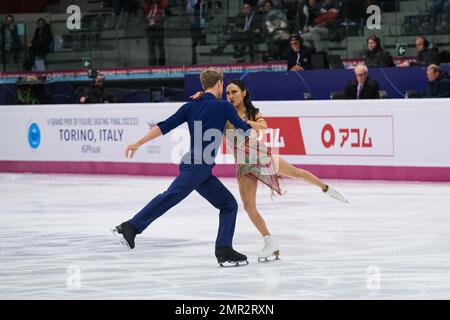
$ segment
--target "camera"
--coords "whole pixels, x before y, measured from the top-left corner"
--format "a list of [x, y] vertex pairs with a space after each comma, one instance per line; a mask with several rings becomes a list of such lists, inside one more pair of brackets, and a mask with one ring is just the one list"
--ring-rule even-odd
[[98, 74], [98, 70], [94, 69], [89, 69], [88, 72], [88, 76], [90, 79], [94, 79], [96, 78]]

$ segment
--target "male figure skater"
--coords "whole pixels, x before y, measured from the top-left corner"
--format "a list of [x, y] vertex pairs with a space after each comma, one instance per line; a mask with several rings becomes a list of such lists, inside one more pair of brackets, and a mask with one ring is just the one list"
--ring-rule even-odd
[[[135, 248], [135, 236], [141, 233], [156, 219], [185, 198], [194, 190], [207, 200], [215, 207], [220, 210], [219, 219], [219, 228], [216, 243], [215, 253], [218, 263], [222, 266], [228, 263], [232, 265], [248, 264], [247, 257], [235, 251], [232, 247], [232, 243], [238, 206], [234, 197], [231, 193], [211, 172], [214, 165], [214, 160], [219, 146], [226, 121], [229, 120], [236, 128], [244, 130], [248, 136], [251, 127], [240, 119], [235, 108], [228, 102], [220, 100], [223, 92], [223, 75], [212, 69], [207, 69], [202, 72], [200, 76], [201, 83], [205, 93], [202, 98], [186, 103], [174, 114], [164, 121], [160, 122], [141, 139], [135, 143], [128, 146], [125, 151], [125, 156], [131, 158], [141, 145], [156, 138], [162, 134], [166, 134], [183, 123], [188, 122], [190, 134], [190, 151], [184, 155], [180, 167], [180, 173], [167, 190], [153, 199], [138, 213], [131, 220], [124, 222], [112, 230], [115, 234], [119, 236], [123, 245], [130, 249]], [[220, 132], [220, 137], [211, 142], [203, 139], [205, 131], [211, 129]], [[202, 146], [197, 146], [195, 142], [195, 135], [201, 135]], [[209, 151], [210, 161], [205, 156], [205, 147]]]

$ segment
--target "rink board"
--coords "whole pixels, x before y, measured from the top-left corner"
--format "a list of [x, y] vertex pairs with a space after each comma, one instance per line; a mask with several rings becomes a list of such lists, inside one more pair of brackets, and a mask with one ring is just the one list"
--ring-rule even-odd
[[[450, 181], [450, 125], [450, 101], [446, 99], [406, 99], [402, 100], [338, 101], [255, 101], [270, 126], [260, 137], [264, 143], [294, 165], [310, 170], [324, 178], [389, 180]], [[181, 103], [160, 103], [154, 104], [57, 105], [31, 106], [3, 106], [0, 110], [0, 172], [64, 173], [127, 174], [169, 176], [178, 174], [178, 162], [189, 146], [189, 134], [186, 124], [159, 138], [141, 147], [132, 161], [124, 157], [124, 147], [140, 138], [155, 124], [171, 115], [180, 107]], [[221, 147], [216, 161], [215, 174], [222, 176], [235, 176], [235, 169], [232, 156]]]

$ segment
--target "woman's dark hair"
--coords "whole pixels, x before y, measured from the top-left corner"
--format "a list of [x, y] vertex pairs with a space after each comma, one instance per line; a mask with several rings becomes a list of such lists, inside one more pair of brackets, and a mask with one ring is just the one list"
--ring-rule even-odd
[[244, 103], [245, 108], [246, 116], [248, 120], [255, 121], [257, 115], [259, 111], [259, 109], [254, 106], [251, 100], [251, 96], [250, 92], [246, 87], [245, 83], [243, 81], [236, 79], [234, 79], [229, 82], [239, 87], [242, 91], [246, 90], [246, 94], [243, 101]]
[[381, 41], [378, 37], [373, 35], [373, 36], [368, 37], [367, 42], [368, 44], [369, 40], [373, 40], [376, 44], [376, 48], [372, 50], [374, 52], [383, 51], [383, 49], [381, 45]]

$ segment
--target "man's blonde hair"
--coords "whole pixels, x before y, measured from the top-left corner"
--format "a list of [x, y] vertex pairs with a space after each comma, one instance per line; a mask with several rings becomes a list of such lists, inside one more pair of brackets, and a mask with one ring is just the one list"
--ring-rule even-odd
[[203, 71], [202, 71], [200, 75], [200, 79], [203, 90], [206, 90], [211, 88], [215, 86], [218, 81], [223, 81], [223, 74], [220, 72], [214, 69], [207, 69]]
[[440, 69], [438, 65], [434, 64], [430, 64], [427, 68], [428, 69], [434, 70], [432, 71], [435, 72], [435, 73], [440, 71]]

